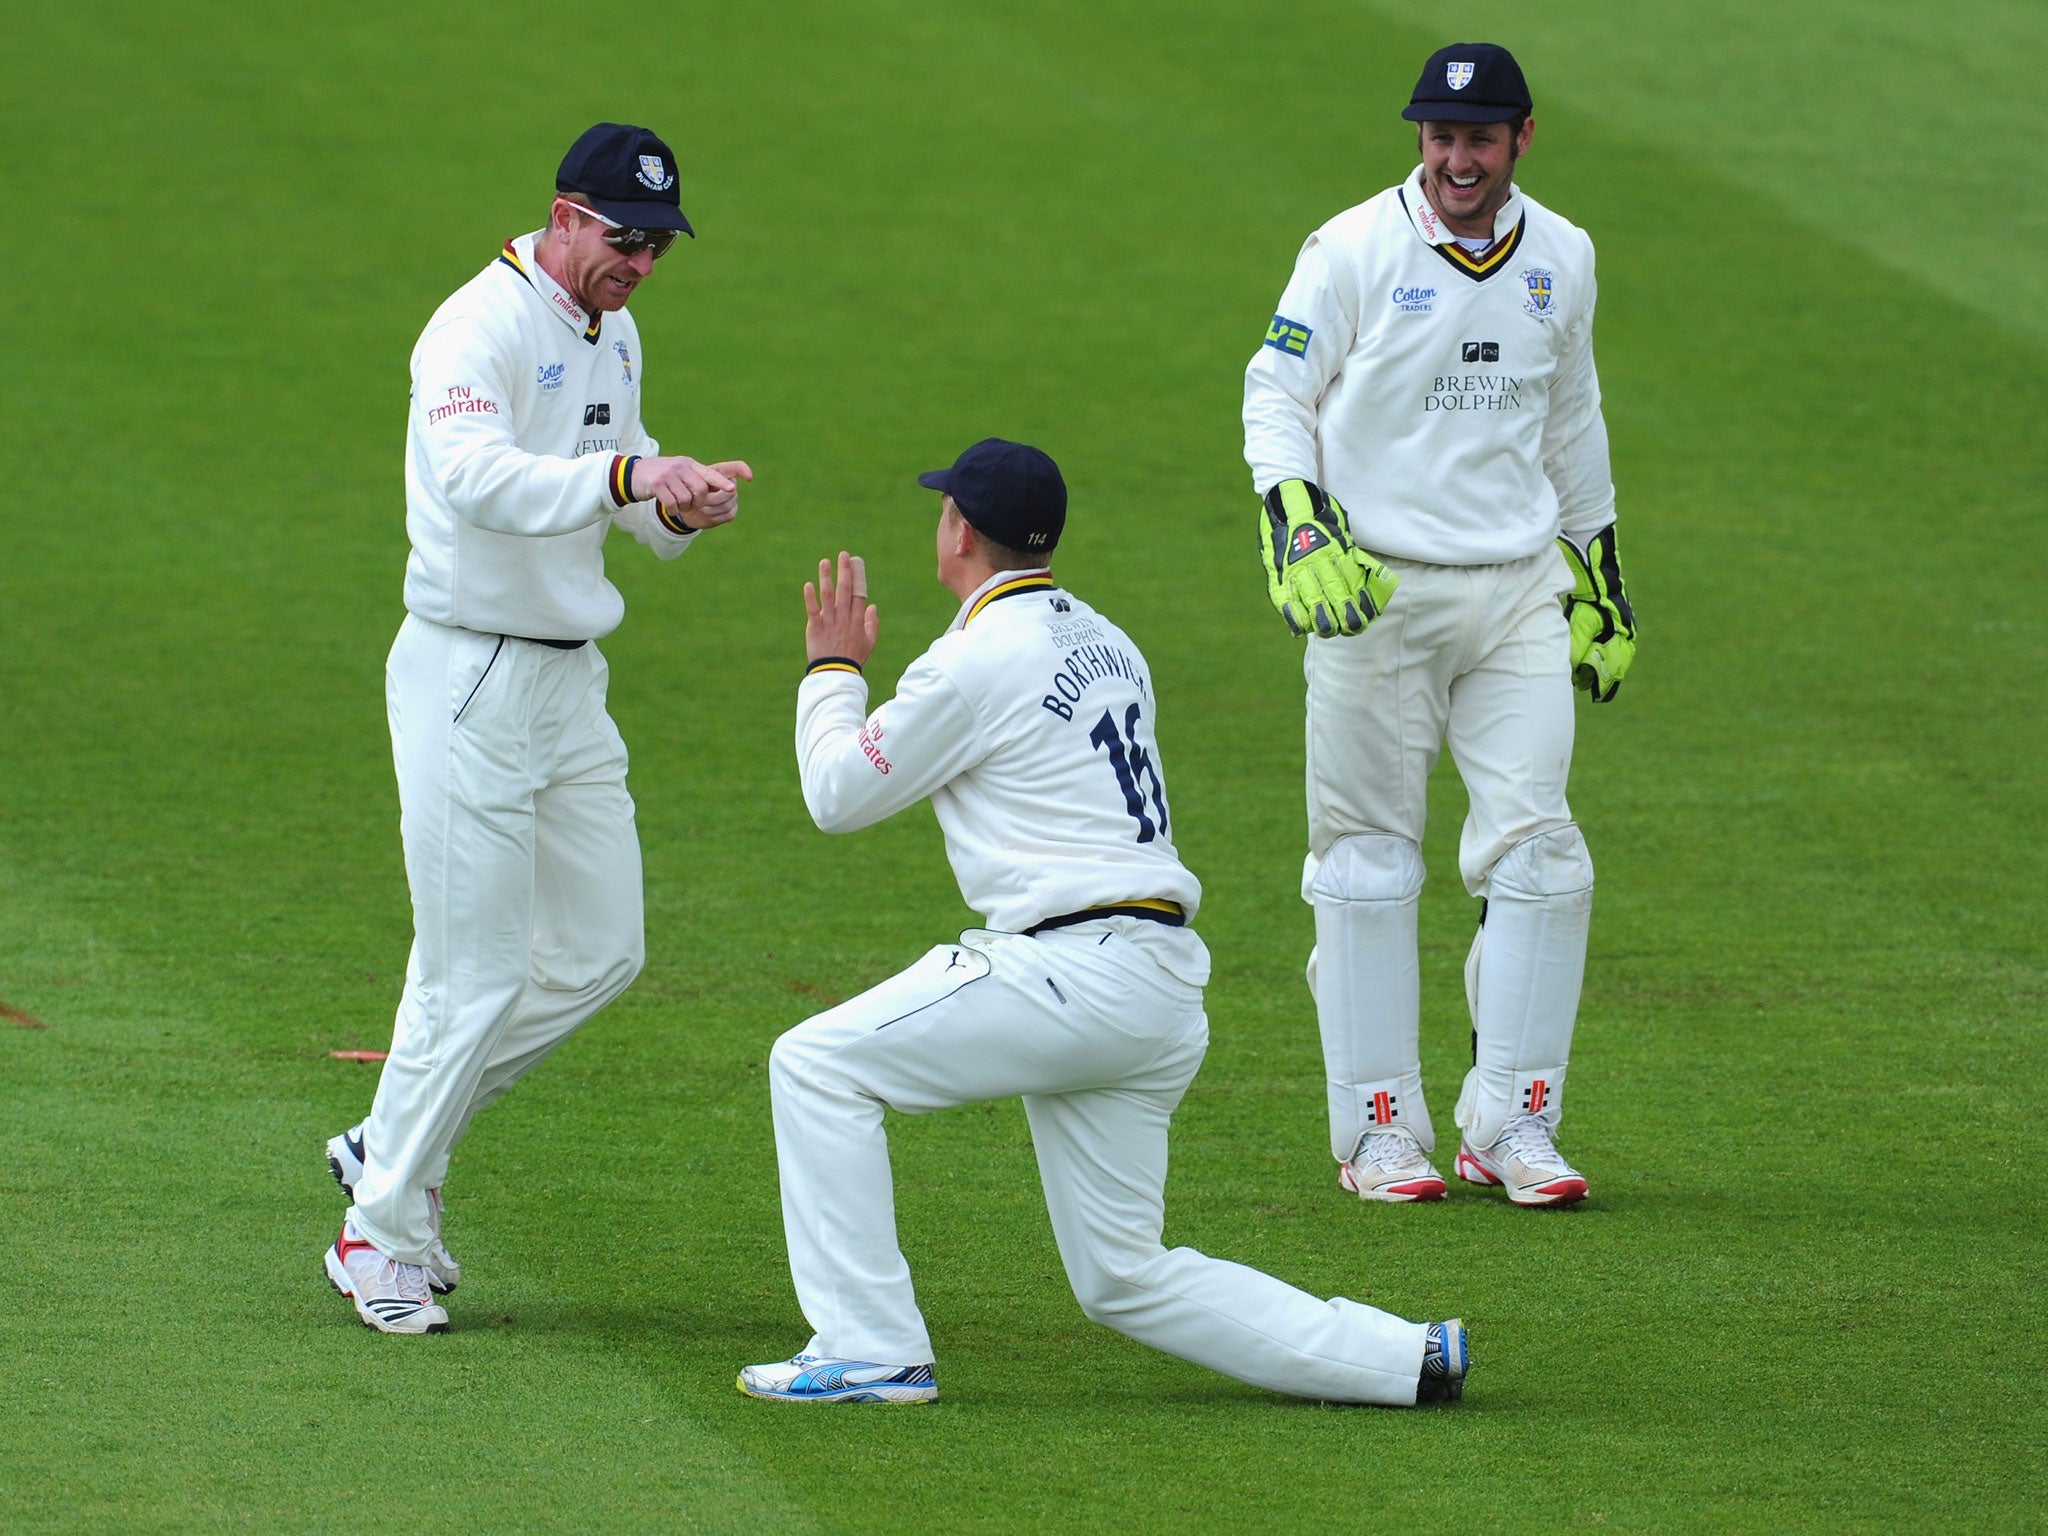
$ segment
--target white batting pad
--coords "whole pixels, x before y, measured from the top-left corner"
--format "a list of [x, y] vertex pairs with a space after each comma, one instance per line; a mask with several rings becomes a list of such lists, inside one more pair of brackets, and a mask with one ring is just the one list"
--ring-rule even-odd
[[1420, 849], [1408, 839], [1379, 833], [1341, 837], [1322, 859], [1312, 883], [1317, 939], [1312, 979], [1325, 1058], [1332, 1155], [1340, 1161], [1350, 1157], [1362, 1132], [1380, 1126], [1380, 1113], [1397, 1105], [1399, 1122], [1428, 1150], [1434, 1148], [1434, 1133], [1423, 1094], [1419, 1055], [1418, 899], [1425, 878]]
[[1483, 1148], [1492, 1145], [1513, 1115], [1536, 1112], [1554, 1129], [1561, 1114], [1561, 1089], [1581, 992], [1593, 887], [1593, 866], [1578, 827], [1571, 825], [1526, 839], [1510, 850], [1491, 873], [1485, 922], [1467, 960], [1467, 987], [1475, 1031], [1475, 1063], [1466, 1078], [1454, 1116], [1468, 1143]]

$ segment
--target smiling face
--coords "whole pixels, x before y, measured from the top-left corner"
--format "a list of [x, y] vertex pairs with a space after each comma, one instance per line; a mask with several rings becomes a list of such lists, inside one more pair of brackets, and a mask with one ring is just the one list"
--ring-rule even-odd
[[626, 256], [614, 248], [604, 239], [609, 229], [599, 218], [560, 197], [552, 207], [543, 266], [577, 302], [594, 315], [622, 310], [639, 284], [652, 272], [655, 256], [649, 247]]
[[1419, 145], [1423, 166], [1423, 188], [1433, 206], [1452, 233], [1470, 238], [1493, 238], [1493, 220], [1512, 192], [1514, 161], [1527, 152], [1534, 132], [1534, 118], [1524, 118], [1517, 133], [1510, 123], [1423, 122], [1419, 130]]

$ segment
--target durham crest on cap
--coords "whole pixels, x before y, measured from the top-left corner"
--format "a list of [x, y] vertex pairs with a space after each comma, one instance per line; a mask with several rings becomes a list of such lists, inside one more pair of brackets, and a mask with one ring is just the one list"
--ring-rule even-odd
[[1436, 50], [1425, 63], [1402, 117], [1410, 121], [1502, 122], [1527, 115], [1533, 110], [1525, 78], [1511, 52], [1496, 43], [1458, 42]]

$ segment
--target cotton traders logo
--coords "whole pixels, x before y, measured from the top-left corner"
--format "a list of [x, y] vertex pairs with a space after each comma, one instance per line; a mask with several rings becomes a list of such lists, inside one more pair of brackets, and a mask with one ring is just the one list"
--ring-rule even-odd
[[1471, 62], [1448, 62], [1446, 66], [1446, 80], [1451, 90], [1458, 91], [1463, 89], [1473, 80], [1475, 65]]
[[1397, 286], [1390, 292], [1390, 303], [1399, 311], [1411, 313], [1432, 313], [1438, 291], [1432, 287], [1414, 286]]
[[565, 365], [558, 362], [537, 367], [537, 383], [542, 391], [553, 391], [561, 389], [565, 385], [566, 373]]
[[1554, 315], [1554, 274], [1547, 269], [1531, 268], [1520, 273], [1527, 292], [1527, 298], [1523, 307], [1527, 313], [1546, 319]]
[[674, 185], [674, 176], [667, 169], [661, 158], [656, 155], [641, 155], [636, 179], [649, 189], [657, 192], [666, 191]]

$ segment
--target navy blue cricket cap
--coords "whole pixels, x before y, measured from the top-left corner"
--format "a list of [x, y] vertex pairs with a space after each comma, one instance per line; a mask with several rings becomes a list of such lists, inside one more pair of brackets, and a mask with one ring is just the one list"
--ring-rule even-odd
[[1521, 68], [1509, 50], [1492, 43], [1457, 43], [1434, 52], [1424, 66], [1408, 106], [1401, 114], [1405, 120], [1480, 123], [1503, 122], [1532, 113], [1532, 102]]
[[594, 210], [622, 226], [653, 230], [677, 230], [694, 237], [694, 230], [680, 209], [676, 158], [667, 144], [650, 130], [633, 125], [604, 122], [594, 125], [576, 140], [561, 163], [556, 180], [557, 193], [577, 192], [588, 198]]
[[1038, 448], [998, 438], [987, 438], [964, 450], [951, 467], [919, 474], [919, 485], [950, 495], [966, 521], [982, 535], [1012, 550], [1050, 555], [1064, 530], [1068, 494], [1058, 467], [1050, 457]]

